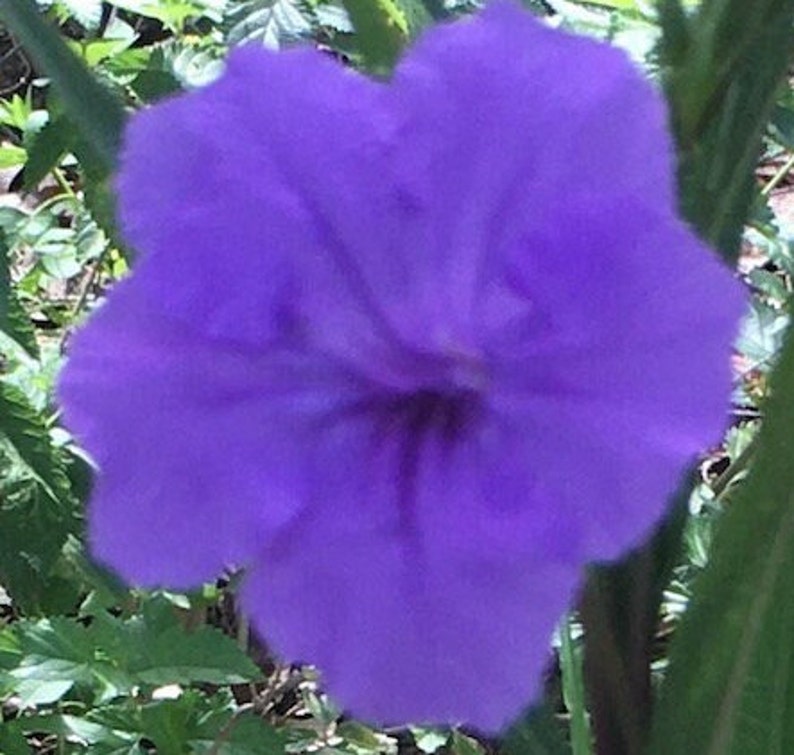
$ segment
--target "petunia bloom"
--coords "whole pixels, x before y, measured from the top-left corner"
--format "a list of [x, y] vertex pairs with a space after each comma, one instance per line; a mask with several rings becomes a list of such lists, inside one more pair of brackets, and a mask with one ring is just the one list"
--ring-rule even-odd
[[473, 18], [426, 32], [385, 84], [371, 80], [308, 48], [278, 53], [248, 46], [231, 54], [224, 77], [201, 91], [172, 99], [134, 117], [127, 131], [118, 184], [122, 230], [141, 255], [135, 269], [75, 338], [59, 390], [69, 424], [101, 468], [89, 509], [93, 554], [135, 584], [186, 587], [211, 579], [231, 563], [248, 569], [242, 599], [257, 629], [282, 658], [318, 664], [330, 692], [355, 714], [382, 722], [466, 722], [487, 731], [500, 728], [538, 693], [552, 628], [572, 600], [586, 562], [615, 558], [647, 536], [693, 455], [721, 437], [730, 390], [729, 351], [744, 299], [740, 286], [676, 216], [671, 146], [662, 99], [616, 49], [547, 28], [510, 2], [496, 2]]

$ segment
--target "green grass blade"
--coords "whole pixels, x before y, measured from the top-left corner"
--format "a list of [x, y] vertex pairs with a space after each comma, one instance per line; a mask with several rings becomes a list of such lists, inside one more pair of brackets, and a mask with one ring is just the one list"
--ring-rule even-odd
[[794, 579], [794, 428], [794, 338], [789, 337], [773, 379], [773, 391], [759, 440], [759, 451], [749, 478], [721, 520], [709, 564], [696, 585], [695, 594], [673, 643], [670, 668], [653, 728], [651, 755], [678, 755], [689, 752], [704, 755], [785, 755], [794, 751]]
[[570, 732], [573, 755], [592, 755], [592, 742], [587, 711], [581, 655], [576, 647], [572, 632], [571, 619], [567, 616], [562, 623], [560, 634], [561, 638], [560, 663], [562, 682], [563, 698], [570, 715]]
[[680, 159], [679, 179], [683, 212], [705, 239], [718, 248], [730, 262], [737, 258], [744, 223], [749, 211], [754, 189], [753, 171], [760, 152], [762, 135], [770, 114], [779, 85], [785, 75], [793, 44], [794, 0], [705, 0], [696, 16], [686, 20], [678, 0], [661, 0], [660, 13], [664, 32], [660, 52], [666, 71], [665, 82]]

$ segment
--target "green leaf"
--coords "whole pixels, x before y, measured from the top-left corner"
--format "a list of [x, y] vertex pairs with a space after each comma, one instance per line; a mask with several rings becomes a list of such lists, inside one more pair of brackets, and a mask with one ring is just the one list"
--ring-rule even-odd
[[233, 640], [216, 629], [208, 626], [203, 626], [189, 633], [176, 625], [163, 632], [147, 631], [144, 626], [139, 633], [133, 624], [128, 629], [128, 650], [132, 651], [127, 662], [127, 672], [141, 683], [157, 686], [173, 683], [186, 683], [199, 682], [223, 685], [251, 682], [261, 679], [262, 673]]
[[[336, 728], [336, 732], [338, 736], [345, 740], [346, 743], [353, 746], [357, 751], [363, 750], [364, 752], [379, 753], [389, 749], [388, 746], [393, 741], [386, 735], [378, 733], [372, 729], [359, 722], [351, 720], [340, 722]], [[480, 755], [480, 753], [476, 753], [473, 755]]]
[[6, 144], [0, 147], [0, 169], [6, 169], [21, 166], [25, 164], [27, 157], [27, 153], [25, 149], [16, 145]]
[[452, 17], [452, 13], [446, 6], [443, 0], [422, 0], [425, 10], [426, 15], [435, 22], [444, 21]]
[[137, 38], [136, 30], [116, 16], [109, 23], [101, 39], [92, 39], [68, 42], [71, 49], [82, 58], [89, 68], [94, 68], [100, 63], [117, 55], [132, 46]]
[[49, 121], [33, 138], [30, 146], [24, 171], [24, 187], [29, 190], [34, 189], [53, 169], [58, 167], [61, 161], [66, 154], [74, 149], [77, 136], [76, 131], [70, 120], [64, 116], [60, 116]]
[[428, 3], [421, 0], [396, 0], [398, 9], [401, 10], [406, 20], [407, 32], [412, 39], [417, 36], [421, 30], [429, 26], [433, 21], [438, 19], [431, 14], [431, 8], [438, 14], [438, 6], [433, 7], [432, 2], [428, 8]]
[[27, 159], [27, 151], [22, 147], [10, 144], [5, 144], [0, 147], [0, 169], [8, 169], [23, 166]]
[[555, 720], [550, 710], [544, 706], [539, 706], [531, 710], [508, 730], [505, 736], [502, 751], [507, 755], [571, 755], [571, 749], [562, 736], [562, 728]]
[[280, 755], [287, 752], [285, 736], [256, 715], [247, 714], [232, 721], [223, 721], [223, 728], [212, 722], [207, 722], [197, 735], [190, 739], [191, 752], [207, 755]]
[[310, 21], [303, 12], [301, 3], [297, 0], [249, 0], [233, 7], [228, 20], [230, 28], [226, 39], [231, 46], [255, 41], [277, 50], [286, 42], [302, 38], [308, 35], [312, 29]]
[[112, 172], [121, 141], [125, 117], [121, 103], [92, 74], [81, 60], [72, 52], [59, 34], [40, 14], [33, 0], [0, 0], [0, 17], [19, 40], [43, 72], [49, 76], [69, 116], [106, 172]]
[[342, 0], [356, 32], [357, 47], [365, 66], [373, 73], [380, 75], [389, 75], [409, 38], [409, 25], [407, 16], [395, 0]]
[[663, 593], [679, 557], [688, 508], [688, 501], [694, 478], [693, 472], [684, 478], [671, 504], [669, 514], [646, 545], [630, 553], [619, 563], [591, 568], [580, 606], [580, 616], [584, 629], [585, 650], [584, 671], [597, 752], [617, 752], [632, 755], [643, 754], [649, 731], [652, 710], [651, 665], [652, 649]]
[[262, 678], [261, 672], [233, 640], [212, 627], [204, 626], [189, 632], [180, 625], [173, 610], [161, 612], [153, 623], [138, 615], [125, 623], [104, 612], [96, 614], [88, 626], [71, 619], [55, 617], [34, 622], [18, 622], [14, 627], [20, 650], [18, 665], [5, 673], [25, 705], [43, 705], [58, 701], [76, 685], [91, 689], [96, 700], [103, 701], [128, 692], [135, 686], [156, 687], [171, 684], [207, 683], [221, 685], [254, 682]]
[[10, 329], [10, 300], [13, 290], [11, 285], [9, 251], [4, 231], [0, 230], [0, 329], [4, 332], [8, 333]]
[[449, 751], [455, 755], [484, 755], [484, 748], [478, 741], [470, 737], [455, 729], [452, 734], [451, 740], [449, 744]]
[[16, 491], [7, 484], [3, 485], [0, 503], [0, 582], [8, 591], [17, 607], [29, 616], [45, 613], [56, 613], [74, 610], [79, 598], [74, 585], [53, 573], [57, 566], [61, 549], [68, 535], [79, 530], [79, 521], [73, 511], [64, 511], [43, 495], [38, 484], [29, 482]]
[[95, 755], [118, 755], [145, 754], [137, 745], [142, 736], [134, 732], [120, 731], [89, 719], [67, 714], [53, 713], [23, 717], [5, 724], [5, 728], [21, 737], [25, 733], [46, 733], [83, 742], [89, 747], [89, 751]]
[[705, 0], [693, 18], [687, 18], [678, 0], [664, 0], [659, 7], [663, 29], [661, 56], [666, 71], [665, 82], [679, 154], [679, 179], [683, 212], [705, 239], [719, 249], [728, 260], [736, 260], [743, 226], [753, 198], [754, 186], [753, 172], [760, 150], [762, 135], [774, 103], [778, 87], [785, 75], [792, 47], [791, 27], [794, 20], [794, 0]]
[[794, 340], [789, 336], [772, 379], [772, 391], [760, 436], [756, 460], [749, 476], [718, 524], [710, 561], [695, 586], [693, 599], [672, 644], [671, 663], [653, 730], [651, 755], [679, 755], [685, 751], [705, 755], [761, 755], [794, 752], [794, 582], [790, 579], [794, 568], [794, 425]]
[[638, 5], [637, 0], [587, 0], [587, 4], [622, 11], [638, 11]]
[[427, 755], [432, 755], [446, 745], [450, 736], [449, 730], [440, 730], [435, 728], [412, 726], [409, 729], [413, 737], [416, 748]]
[[179, 698], [145, 706], [141, 712], [142, 729], [155, 744], [158, 753], [180, 755], [186, 752], [209, 755], [279, 755], [285, 751], [285, 737], [260, 718], [250, 713], [241, 714], [217, 707], [219, 698], [207, 698], [194, 691], [190, 691]]
[[71, 494], [69, 482], [62, 459], [52, 446], [49, 433], [41, 417], [30, 404], [24, 394], [16, 387], [4, 382], [0, 382], [0, 434], [9, 444], [30, 475], [38, 482], [53, 501], [63, 504], [71, 505]]
[[581, 652], [576, 646], [573, 636], [570, 616], [566, 616], [563, 620], [560, 630], [561, 643], [560, 656], [560, 667], [562, 678], [563, 699], [570, 716], [571, 740], [573, 755], [592, 755], [592, 741], [587, 714]]
[[26, 740], [21, 732], [11, 725], [4, 724], [0, 729], [0, 752], [4, 755], [30, 755], [30, 748]]
[[60, 616], [33, 622], [21, 622], [14, 626], [19, 638], [22, 656], [19, 666], [7, 673], [14, 682], [15, 692], [21, 699], [23, 707], [49, 704], [59, 700], [70, 691], [75, 684], [82, 684], [101, 689], [101, 693], [111, 697], [131, 688], [131, 682], [110, 663], [99, 655], [94, 640], [94, 633], [85, 627], [69, 619]]
[[2, 727], [18, 734], [36, 732], [53, 734], [84, 742], [88, 751], [97, 755], [143, 755], [150, 752], [153, 743], [159, 755], [183, 755], [187, 753], [203, 755], [280, 755], [285, 752], [286, 737], [255, 714], [237, 709], [231, 696], [223, 693], [207, 696], [196, 690], [187, 690], [178, 699], [156, 701], [141, 705], [131, 697], [118, 704], [95, 707], [81, 716], [57, 713], [23, 717]]

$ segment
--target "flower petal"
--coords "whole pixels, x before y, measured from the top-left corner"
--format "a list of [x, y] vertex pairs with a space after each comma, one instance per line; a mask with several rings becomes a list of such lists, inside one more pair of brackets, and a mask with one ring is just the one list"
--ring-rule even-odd
[[622, 51], [584, 38], [549, 29], [512, 2], [493, 2], [480, 14], [455, 24], [435, 28], [423, 36], [398, 67], [389, 94], [404, 137], [399, 170], [417, 205], [429, 208], [414, 238], [404, 233], [409, 248], [416, 248], [417, 287], [426, 291], [421, 310], [426, 321], [455, 319], [462, 340], [470, 329], [471, 302], [496, 259], [515, 243], [515, 235], [534, 223], [542, 227], [549, 223], [548, 207], [565, 202], [576, 208], [602, 196], [631, 196], [672, 213], [674, 206], [673, 148], [666, 127], [666, 110], [659, 94], [639, 76]]
[[[384, 153], [391, 149], [391, 124], [381, 104], [381, 87], [310, 49], [278, 53], [252, 46], [234, 52], [222, 79], [190, 97], [177, 98], [134, 117], [127, 131], [119, 181], [121, 223], [128, 239], [146, 255], [135, 274], [144, 280], [152, 300], [167, 303], [169, 315], [181, 317], [193, 329], [254, 344], [267, 344], [281, 333], [284, 306], [292, 318], [313, 327], [312, 336], [341, 353], [351, 354], [377, 337], [392, 337], [377, 294], [398, 284], [401, 272], [393, 265], [404, 209], [386, 190], [381, 169]], [[163, 155], [163, 163], [152, 163], [151, 154]], [[379, 293], [372, 290], [374, 277], [381, 284]]]
[[493, 428], [484, 429], [480, 441], [449, 453], [432, 444], [424, 450], [413, 502], [414, 529], [398, 526], [399, 510], [393, 507], [401, 443], [382, 443], [367, 453], [358, 427], [349, 424], [317, 445], [330, 457], [316, 466], [325, 474], [315, 480], [326, 496], [324, 503], [285, 532], [283, 540], [262, 552], [259, 566], [247, 576], [243, 602], [265, 640], [283, 657], [318, 664], [331, 694], [354, 714], [384, 723], [464, 721], [487, 732], [497, 731], [540, 691], [542, 672], [549, 658], [549, 642], [554, 626], [571, 601], [580, 574], [577, 562], [570, 564], [554, 550], [566, 551], [557, 542], [544, 546], [555, 519], [547, 501], [533, 501], [526, 465], [511, 465], [510, 444], [489, 441]]
[[527, 464], [542, 470], [543, 483], [569, 513], [592, 528], [591, 542], [581, 558], [612, 559], [639, 542], [660, 516], [687, 465], [709, 445], [718, 442], [727, 423], [726, 399], [731, 391], [730, 350], [746, 300], [742, 286], [721, 263], [680, 224], [630, 199], [618, 204], [607, 202], [599, 209], [560, 207], [554, 211], [555, 223], [528, 233], [513, 255], [504, 276], [525, 308], [491, 333], [493, 391], [491, 404], [506, 421], [525, 430]]
[[93, 554], [133, 582], [144, 585], [193, 586], [214, 578], [228, 565], [243, 565], [261, 546], [265, 534], [275, 532], [301, 510], [300, 490], [303, 418], [313, 418], [342, 397], [350, 385], [333, 364], [312, 362], [298, 354], [246, 349], [239, 344], [198, 338], [178, 320], [166, 317], [148, 304], [148, 292], [137, 277], [119, 285], [88, 327], [75, 336], [68, 368], [64, 371], [59, 391], [67, 422], [101, 467], [90, 507], [90, 538]]

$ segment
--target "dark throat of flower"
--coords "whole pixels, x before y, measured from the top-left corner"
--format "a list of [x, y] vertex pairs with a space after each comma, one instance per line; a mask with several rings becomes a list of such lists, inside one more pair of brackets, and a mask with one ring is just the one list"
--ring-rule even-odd
[[428, 470], [427, 466], [448, 463], [456, 450], [462, 444], [470, 440], [482, 413], [482, 397], [477, 391], [466, 389], [447, 389], [424, 388], [382, 399], [374, 409], [375, 421], [373, 428], [377, 443], [395, 444], [396, 460], [394, 475], [399, 534], [406, 538], [414, 538], [418, 534], [417, 507], [421, 493], [421, 481], [423, 473], [437, 474], [443, 470]]

